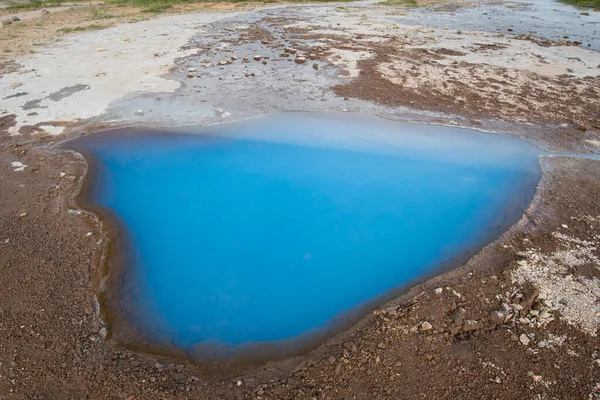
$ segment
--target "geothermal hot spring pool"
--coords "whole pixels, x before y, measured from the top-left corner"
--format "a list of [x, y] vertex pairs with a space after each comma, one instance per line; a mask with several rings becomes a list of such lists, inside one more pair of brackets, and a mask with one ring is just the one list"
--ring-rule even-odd
[[316, 332], [333, 331], [350, 314], [354, 320], [416, 281], [463, 261], [518, 220], [532, 197], [541, 174], [538, 164], [539, 149], [511, 137], [463, 129], [405, 124], [377, 119], [291, 113], [211, 127], [184, 128], [171, 132], [116, 130], [79, 138], [72, 145], [90, 160], [90, 183], [85, 195], [87, 204], [105, 209], [118, 220], [127, 251], [113, 288], [121, 312], [138, 333], [152, 343], [188, 350], [204, 346], [231, 349], [250, 344], [266, 344], [308, 337]]

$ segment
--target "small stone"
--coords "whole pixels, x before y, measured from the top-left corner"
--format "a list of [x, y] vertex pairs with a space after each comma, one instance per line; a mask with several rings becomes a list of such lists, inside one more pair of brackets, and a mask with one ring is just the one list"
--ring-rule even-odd
[[514, 310], [519, 311], [523, 310], [524, 307], [522, 305], [513, 303], [512, 305], [511, 303], [511, 306]]
[[302, 64], [306, 62], [306, 59], [307, 58], [299, 56], [301, 57], [297, 57], [294, 59], [295, 63], [300, 64]]
[[432, 325], [429, 322], [425, 321], [421, 324], [421, 330], [423, 331], [427, 331], [432, 329]]
[[289, 57], [289, 53], [282, 53], [278, 55], [281, 57]]
[[17, 88], [21, 86], [22, 84], [18, 82], [14, 82], [10, 84], [9, 87], [12, 88]]
[[533, 375], [531, 376], [533, 381], [535, 382], [539, 382], [541, 381], [543, 377], [540, 375]]
[[18, 217], [23, 218], [27, 216], [27, 213], [25, 212], [23, 212], [18, 215], [20, 216]]
[[267, 63], [266, 59], [265, 61], [264, 59], [262, 62], [263, 65], [266, 65]]
[[107, 50], [106, 48], [100, 47], [101, 48], [96, 48], [96, 51], [99, 52], [103, 52]]
[[290, 54], [296, 54], [297, 52], [297, 50], [293, 48], [284, 48], [284, 52]]
[[194, 76], [194, 74], [190, 73], [186, 76], [189, 78], [193, 78]]
[[503, 323], [505, 319], [505, 314], [500, 311], [492, 311], [489, 313], [489, 317], [492, 323], [497, 325]]
[[465, 320], [463, 324], [463, 329], [466, 333], [467, 332], [478, 330], [483, 328], [483, 323], [473, 320]]
[[310, 55], [309, 53], [309, 59], [314, 60], [317, 58], [316, 54], [311, 53]]
[[519, 341], [524, 345], [526, 346], [529, 345], [530, 341], [530, 340], [525, 334], [521, 334], [519, 337]]
[[51, 13], [47, 10], [43, 9], [42, 11], [41, 9], [41, 14], [44, 15], [50, 14]]
[[137, 110], [136, 110], [134, 114], [140, 116], [144, 115], [144, 111], [139, 109]]
[[540, 311], [538, 316], [539, 316], [540, 319], [546, 319], [550, 317], [552, 315], [548, 312], [549, 311], [544, 309]]
[[316, 63], [313, 64], [313, 69], [318, 70], [319, 68], [318, 64]]
[[20, 18], [16, 17], [18, 16], [13, 16], [11, 19], [12, 22], [16, 22], [20, 21]]
[[435, 289], [434, 290], [435, 295], [440, 296], [443, 292], [443, 288], [439, 287]]
[[177, 373], [181, 373], [183, 371], [184, 367], [183, 365], [179, 364], [177, 365], [176, 365], [175, 369]]
[[532, 316], [536, 316], [539, 315], [539, 311], [537, 310], [533, 310], [535, 309], [531, 310], [530, 310], [529, 314]]
[[260, 55], [256, 55], [253, 57], [255, 61], [260, 61], [261, 57]]
[[236, 56], [231, 56], [231, 60], [233, 61], [238, 60], [238, 57]]
[[2, 19], [1, 25], [3, 26], [12, 24], [12, 23], [11, 19], [4, 19], [3, 21]]
[[335, 364], [336, 360], [337, 359], [333, 356], [330, 356], [328, 359], [329, 364], [331, 365]]
[[240, 387], [241, 386], [243, 385], [243, 380], [239, 380], [236, 382], [236, 386]]
[[196, 72], [196, 69], [195, 68], [192, 68], [188, 69], [188, 72]]
[[218, 62], [218, 65], [226, 65], [230, 63], [230, 61], [226, 60], [222, 60]]

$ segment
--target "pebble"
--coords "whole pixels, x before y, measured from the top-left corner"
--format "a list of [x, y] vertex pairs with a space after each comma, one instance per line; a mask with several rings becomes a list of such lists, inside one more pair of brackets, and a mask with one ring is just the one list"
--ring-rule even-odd
[[492, 323], [497, 324], [501, 324], [504, 322], [505, 318], [505, 314], [499, 311], [492, 311], [489, 313], [489, 317]]
[[313, 67], [316, 71], [317, 69], [318, 71], [319, 67], [317, 63], [315, 63], [314, 62]]
[[483, 323], [473, 320], [465, 320], [463, 324], [463, 330], [466, 332], [478, 330], [483, 328]]
[[260, 61], [261, 57], [260, 55], [256, 55], [253, 57], [255, 61]]
[[195, 68], [192, 68], [188, 69], [188, 72], [196, 72], [196, 69]]
[[103, 52], [107, 50], [106, 48], [100, 47], [101, 48], [96, 48], [96, 51], [99, 52]]
[[284, 48], [284, 52], [290, 54], [296, 54], [297, 52], [297, 50], [293, 48]]
[[236, 56], [231, 56], [231, 60], [233, 61], [238, 60], [238, 57]]
[[190, 73], [186, 76], [189, 78], [193, 78], [194, 76], [194, 74], [192, 73]]
[[521, 334], [519, 337], [519, 341], [524, 345], [526, 346], [529, 345], [530, 341], [530, 340], [525, 334]]
[[278, 55], [281, 57], [289, 57], [289, 53], [282, 53]]
[[542, 376], [540, 375], [532, 375], [532, 380], [535, 382], [540, 382], [542, 380]]
[[138, 109], [134, 114], [139, 116], [144, 115], [144, 111], [140, 109]]
[[10, 84], [9, 87], [14, 88], [20, 87], [22, 84], [18, 82], [14, 82]]
[[439, 287], [435, 289], [434, 288], [434, 293], [439, 296], [440, 295], [443, 293], [443, 288]]
[[426, 331], [430, 330], [432, 329], [432, 325], [429, 322], [425, 321], [421, 324], [421, 330]]
[[222, 60], [218, 62], [218, 65], [226, 65], [230, 63], [230, 61], [226, 60]]
[[18, 16], [13, 16], [11, 19], [12, 22], [16, 22], [20, 21], [20, 18], [16, 17]]
[[47, 10], [43, 9], [42, 11], [41, 9], [41, 14], [44, 15], [50, 14], [51, 13]]
[[301, 57], [297, 57], [294, 59], [295, 63], [300, 64], [302, 64], [306, 62], [306, 59], [307, 58], [299, 56]]

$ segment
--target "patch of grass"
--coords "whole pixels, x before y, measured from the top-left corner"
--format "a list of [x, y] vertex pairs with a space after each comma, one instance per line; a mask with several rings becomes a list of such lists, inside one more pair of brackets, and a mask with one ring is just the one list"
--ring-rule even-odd
[[460, 30], [459, 30], [455, 33], [460, 34], [464, 33]]
[[589, 16], [590, 15], [589, 12], [581, 12], [580, 15], [585, 16]]
[[87, 26], [71, 27], [64, 27], [57, 30], [57, 32], [65, 33], [78, 32], [85, 31], [98, 30], [106, 28], [106, 26], [104, 26], [96, 24], [92, 24]]
[[419, 6], [417, 0], [387, 0], [376, 3], [377, 5], [396, 6], [415, 7]]
[[600, 10], [600, 0], [558, 0], [560, 1], [567, 4], [584, 7], [589, 7], [593, 8], [597, 10]]
[[141, 12], [152, 13], [158, 13], [163, 12], [163, 11], [172, 7], [172, 4], [168, 4], [167, 2], [156, 2], [151, 4], [146, 7], [142, 8]]
[[92, 20], [98, 20], [114, 18], [115, 16], [110, 14], [105, 10], [98, 6], [92, 6], [94, 7], [90, 7], [90, 15], [89, 19]]

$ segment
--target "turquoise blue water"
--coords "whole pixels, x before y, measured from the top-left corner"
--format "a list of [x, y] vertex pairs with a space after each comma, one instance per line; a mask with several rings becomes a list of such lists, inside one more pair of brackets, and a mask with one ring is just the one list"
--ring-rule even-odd
[[205, 128], [189, 128], [179, 133], [110, 132], [83, 139], [84, 150], [98, 163], [89, 202], [112, 209], [124, 224], [131, 252], [120, 286], [128, 303], [125, 308], [132, 323], [151, 340], [187, 348], [208, 341], [231, 345], [293, 338], [324, 327], [334, 319], [440, 267], [445, 262], [496, 238], [506, 226], [516, 221], [532, 196], [540, 174], [537, 162], [538, 150], [510, 137], [458, 129], [401, 124], [375, 119], [338, 119], [329, 116], [285, 114], [253, 121]]

